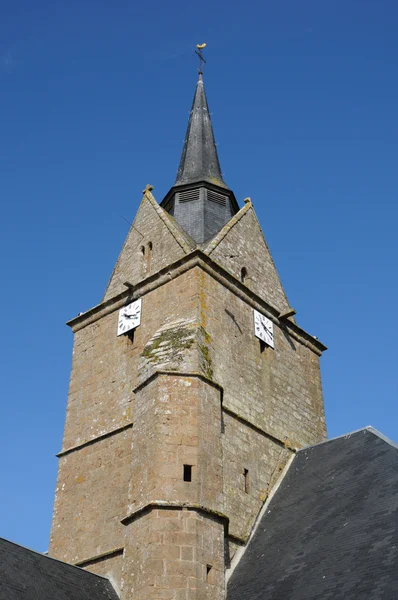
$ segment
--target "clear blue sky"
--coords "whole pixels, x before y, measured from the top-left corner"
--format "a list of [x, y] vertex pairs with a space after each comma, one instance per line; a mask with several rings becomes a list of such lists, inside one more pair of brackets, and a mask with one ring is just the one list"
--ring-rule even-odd
[[0, 156], [2, 320], [0, 452], [1, 458], [0, 535], [42, 551], [47, 548], [57, 465], [55, 454], [61, 447], [73, 336], [63, 322], [99, 302], [128, 229], [125, 219], [133, 220], [145, 184], [152, 183], [159, 202], [174, 182], [196, 79], [195, 43], [207, 41], [205, 82], [224, 176], [239, 200], [251, 196], [289, 298], [297, 311], [299, 324], [330, 347], [321, 360], [329, 435], [334, 436], [371, 424], [398, 442], [397, 405], [397, 210], [398, 3], [394, 0], [318, 0], [190, 2], [74, 0], [18, 0], [0, 3]]

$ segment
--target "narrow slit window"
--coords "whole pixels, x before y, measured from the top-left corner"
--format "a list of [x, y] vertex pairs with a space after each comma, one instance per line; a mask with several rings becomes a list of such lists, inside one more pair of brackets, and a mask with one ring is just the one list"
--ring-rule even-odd
[[184, 464], [183, 469], [183, 480], [186, 482], [191, 482], [192, 480], [192, 465], [188, 465]]
[[152, 251], [153, 247], [152, 242], [149, 242], [147, 245], [146, 264], [146, 268], [148, 273], [150, 273], [151, 269], [151, 265]]
[[207, 564], [206, 567], [206, 577], [207, 583], [212, 583], [212, 576], [213, 568], [211, 565]]
[[245, 281], [247, 277], [247, 270], [244, 266], [241, 270], [240, 278], [242, 283], [245, 283]]
[[142, 274], [145, 275], [146, 269], [146, 265], [145, 250], [145, 246], [141, 246], [140, 250], [141, 252], [141, 266]]
[[248, 469], [244, 469], [244, 490], [246, 494], [249, 494], [250, 490], [250, 484], [249, 471]]

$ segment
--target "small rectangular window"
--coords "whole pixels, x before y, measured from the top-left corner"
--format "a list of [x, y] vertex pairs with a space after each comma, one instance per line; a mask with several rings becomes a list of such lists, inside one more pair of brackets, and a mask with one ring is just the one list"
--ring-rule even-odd
[[186, 482], [191, 482], [192, 480], [192, 465], [188, 465], [184, 464], [183, 467], [183, 480]]

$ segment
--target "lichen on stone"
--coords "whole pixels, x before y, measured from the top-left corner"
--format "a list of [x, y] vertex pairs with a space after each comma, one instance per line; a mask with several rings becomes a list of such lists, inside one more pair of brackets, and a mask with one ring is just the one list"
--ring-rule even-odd
[[156, 369], [163, 368], [167, 368], [171, 370], [181, 367], [183, 363], [186, 370], [192, 372], [199, 370], [204, 375], [210, 379], [213, 379], [213, 369], [210, 349], [211, 337], [203, 326], [199, 326], [195, 323], [191, 321], [179, 321], [174, 323], [169, 324], [158, 331], [146, 345], [142, 352], [141, 357], [145, 362], [140, 366], [145, 369], [150, 365]]
[[194, 342], [193, 332], [187, 328], [181, 327], [166, 329], [156, 334], [155, 337], [150, 340], [143, 350], [142, 356], [153, 362], [159, 362], [159, 360], [163, 360], [167, 354], [171, 353], [175, 356], [179, 352], [190, 349]]

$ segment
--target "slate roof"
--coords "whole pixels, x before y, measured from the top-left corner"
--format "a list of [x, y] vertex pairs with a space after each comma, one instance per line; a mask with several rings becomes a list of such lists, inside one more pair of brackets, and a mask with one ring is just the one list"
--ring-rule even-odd
[[201, 74], [197, 83], [191, 110], [179, 166], [175, 183], [175, 186], [179, 185], [190, 184], [196, 182], [206, 181], [225, 188], [227, 187], [223, 180], [214, 137], [209, 109], [205, 92], [204, 85]]
[[239, 206], [233, 193], [223, 180], [203, 81], [200, 73], [196, 87], [176, 180], [173, 186], [162, 200], [161, 205], [197, 245], [212, 239], [239, 210]]
[[0, 600], [118, 600], [118, 597], [110, 582], [104, 578], [63, 562], [56, 560], [13, 543], [4, 539], [0, 538]]
[[370, 427], [357, 432], [298, 451], [278, 489], [262, 516], [249, 544], [232, 574], [228, 586], [227, 600], [359, 600], [398, 599], [398, 447]]

